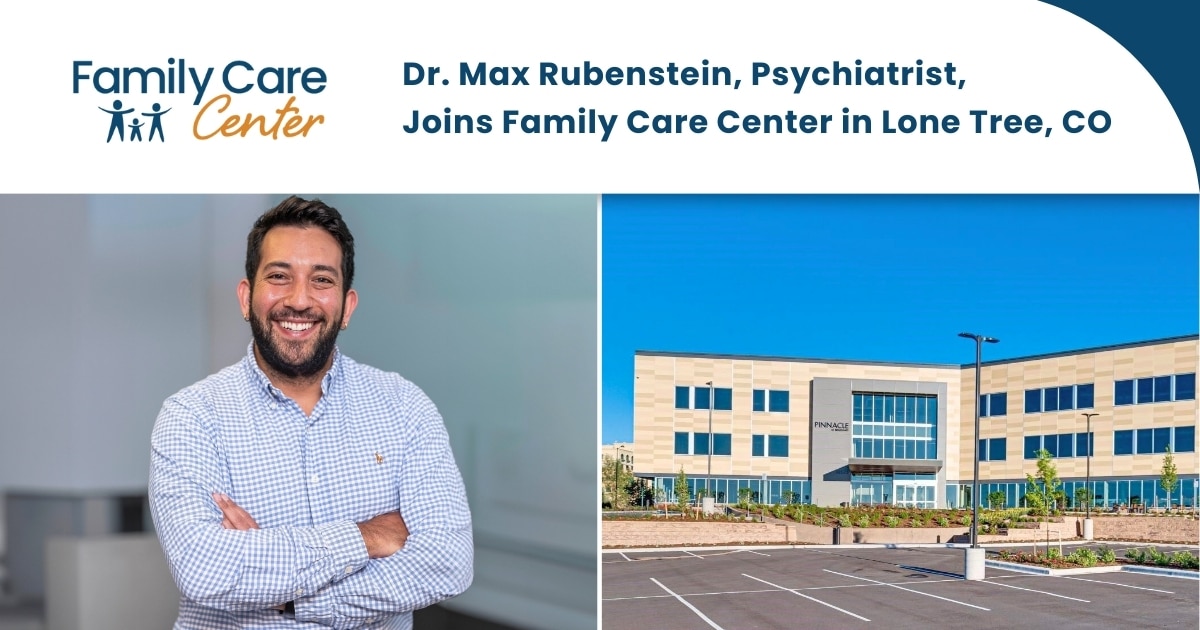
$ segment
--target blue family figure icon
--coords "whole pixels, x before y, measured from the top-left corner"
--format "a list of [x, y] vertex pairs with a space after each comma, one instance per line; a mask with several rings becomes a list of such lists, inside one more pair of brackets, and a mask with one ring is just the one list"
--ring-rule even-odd
[[155, 131], [157, 131], [161, 142], [165, 142], [161, 122], [161, 117], [172, 109], [170, 108], [160, 111], [161, 107], [159, 103], [152, 104], [152, 112], [143, 112], [142, 115], [150, 117], [151, 121], [150, 132], [149, 130], [148, 141], [152, 141], [154, 137]]
[[131, 108], [122, 110], [122, 102], [119, 100], [113, 100], [113, 110], [109, 110], [99, 106], [101, 110], [112, 115], [112, 121], [106, 142], [110, 142], [114, 133], [118, 134], [121, 141], [124, 141], [124, 135], [123, 131], [124, 127], [124, 114], [132, 113], [135, 108]]
[[139, 118], [134, 118], [130, 126], [131, 131], [130, 138], [131, 141], [142, 141], [141, 133], [141, 129], [144, 125], [144, 123], [139, 123]]

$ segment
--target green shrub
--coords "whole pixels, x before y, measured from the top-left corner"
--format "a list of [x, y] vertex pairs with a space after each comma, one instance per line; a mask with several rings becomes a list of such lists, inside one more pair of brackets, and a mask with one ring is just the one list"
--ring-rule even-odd
[[852, 526], [852, 518], [847, 512], [838, 516], [838, 520], [839, 526], [844, 528], [848, 528]]
[[898, 526], [900, 521], [899, 517], [892, 515], [890, 515], [885, 518], [885, 523], [887, 527], [893, 528]]
[[950, 524], [949, 518], [945, 516], [938, 517], [938, 525], [941, 527], [948, 527]]
[[959, 523], [964, 526], [970, 526], [972, 518], [970, 513], [966, 513], [961, 515], [959, 519]]
[[1171, 562], [1171, 557], [1153, 547], [1149, 551], [1149, 558], [1156, 566], [1169, 566]]
[[863, 513], [859, 518], [855, 524], [860, 528], [867, 528], [871, 526], [871, 521], [869, 516]]
[[1098, 557], [1101, 562], [1108, 563], [1112, 563], [1116, 561], [1115, 553], [1110, 549], [1106, 547], [1102, 547], [1099, 551]]
[[1193, 569], [1198, 568], [1198, 564], [1200, 561], [1188, 551], [1178, 551], [1171, 557], [1171, 565], [1186, 569]]
[[1126, 550], [1125, 557], [1135, 563], [1140, 564], [1145, 563], [1147, 558], [1145, 551], [1139, 548]]
[[1084, 548], [1078, 550], [1067, 556], [1067, 560], [1084, 567], [1091, 567], [1096, 565], [1098, 560], [1097, 553], [1090, 549]]
[[919, 528], [925, 526], [925, 522], [919, 517], [913, 517], [909, 523], [910, 527]]
[[826, 525], [826, 519], [824, 513], [817, 513], [812, 516], [812, 520], [813, 524], [817, 526], [822, 527]]
[[1047, 552], [1047, 558], [1054, 559], [1063, 557], [1061, 552], [1058, 548], [1050, 547]]

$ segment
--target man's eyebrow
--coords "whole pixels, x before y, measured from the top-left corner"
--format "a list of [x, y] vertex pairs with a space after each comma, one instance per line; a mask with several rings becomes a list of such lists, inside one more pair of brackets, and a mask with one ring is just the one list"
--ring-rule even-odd
[[[274, 261], [263, 264], [263, 270], [265, 271], [274, 268], [289, 270], [293, 269], [291, 263], [283, 261]], [[334, 275], [340, 278], [340, 269], [333, 266], [322, 264], [312, 266], [314, 270]]]

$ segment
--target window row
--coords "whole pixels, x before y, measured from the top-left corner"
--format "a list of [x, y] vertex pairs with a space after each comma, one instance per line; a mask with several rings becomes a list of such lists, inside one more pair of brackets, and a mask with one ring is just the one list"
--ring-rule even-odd
[[[1116, 505], [1140, 504], [1155, 507], [1196, 505], [1197, 480], [1193, 478], [1181, 478], [1169, 497], [1157, 479], [1123, 479], [1091, 482], [1090, 492], [1094, 508], [1110, 508]], [[1000, 501], [998, 495], [995, 506], [1009, 508], [1026, 507], [1025, 496], [1028, 490], [1026, 482], [979, 483], [980, 507], [992, 507], [993, 493], [1004, 493], [1004, 499]], [[1087, 483], [1083, 480], [1062, 482], [1063, 500], [1068, 507], [1081, 508], [1088, 501]], [[970, 507], [971, 483], [961, 484], [947, 484], [947, 508]]]
[[[717, 411], [730, 411], [733, 407], [733, 396], [731, 388], [700, 386], [675, 386], [675, 409], [707, 410], [711, 409]], [[752, 393], [752, 411], [789, 412], [789, 390], [768, 390], [754, 389]]]
[[788, 457], [788, 435], [766, 435], [756, 434], [752, 436], [752, 450], [751, 455], [755, 457], [760, 457], [764, 456], [764, 438], [766, 442], [766, 456], [771, 457]]
[[1024, 436], [1024, 459], [1036, 461], [1038, 452], [1044, 448], [1054, 458], [1085, 457], [1089, 454], [1089, 445], [1091, 453], [1094, 457], [1094, 434], [1084, 433], [1067, 433], [1065, 434]]
[[1094, 384], [1074, 385], [1025, 390], [1025, 413], [1034, 413], [1049, 412], [1079, 409], [1090, 409], [1094, 407]]
[[936, 396], [853, 393], [853, 413], [852, 420], [858, 422], [878, 422], [912, 424], [936, 424], [938, 415], [938, 401]]
[[1195, 400], [1195, 373], [1124, 380], [1115, 381], [1114, 401], [1115, 405], [1126, 405], [1188, 400]]
[[[787, 435], [769, 435], [753, 434], [752, 439], [751, 455], [755, 457], [789, 457], [789, 439]], [[675, 432], [674, 455], [709, 455], [710, 434], [698, 432]], [[731, 433], [714, 433], [711, 440], [712, 448], [712, 455], [727, 456], [732, 454], [731, 441]]]
[[978, 446], [978, 455], [979, 461], [1006, 461], [1006, 438], [991, 438], [989, 439], [980, 439]]
[[706, 410], [710, 408], [710, 402], [712, 410], [732, 410], [732, 388], [710, 388], [706, 386], [689, 387], [685, 386], [675, 386], [675, 409], [697, 409]]
[[[806, 504], [810, 502], [810, 480], [770, 479], [765, 482], [760, 478], [740, 478], [718, 477], [708, 478], [692, 476], [687, 479], [688, 495], [694, 503], [702, 490], [714, 497], [717, 503], [737, 503], [742, 495], [747, 495], [750, 502], [757, 503], [765, 499], [768, 504]], [[654, 487], [663, 491], [668, 502], [676, 502], [675, 485], [676, 478], [671, 475], [653, 478]]]
[[897, 437], [916, 437], [920, 438], [935, 437], [936, 427], [929, 425], [900, 425], [885, 423], [853, 423], [852, 428], [854, 436]]
[[1006, 415], [1007, 403], [1007, 393], [982, 394], [979, 401], [980, 409], [980, 416], [985, 417], [1002, 416]]
[[1165, 453], [1169, 445], [1174, 453], [1186, 453], [1195, 452], [1195, 426], [1181, 426], [1179, 427], [1165, 427], [1115, 431], [1114, 438], [1114, 455], [1155, 454]]
[[853, 438], [853, 450], [855, 458], [909, 459], [930, 460], [937, 458], [937, 448], [936, 441], [931, 439], [885, 439]]

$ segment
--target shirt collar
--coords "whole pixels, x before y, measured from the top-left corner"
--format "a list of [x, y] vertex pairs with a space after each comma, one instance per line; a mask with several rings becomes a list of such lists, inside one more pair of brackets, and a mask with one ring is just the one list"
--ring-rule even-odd
[[[260, 390], [278, 400], [286, 400], [287, 396], [273, 384], [258, 364], [254, 351], [254, 342], [252, 341], [248, 344], [247, 354], [243, 362], [253, 384]], [[340, 379], [343, 368], [342, 354], [336, 345], [333, 352], [333, 361], [330, 368], [323, 377], [321, 382], [322, 396], [327, 395], [334, 384]]]

